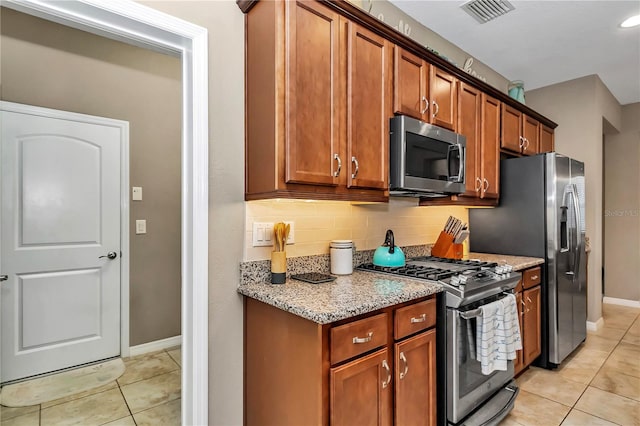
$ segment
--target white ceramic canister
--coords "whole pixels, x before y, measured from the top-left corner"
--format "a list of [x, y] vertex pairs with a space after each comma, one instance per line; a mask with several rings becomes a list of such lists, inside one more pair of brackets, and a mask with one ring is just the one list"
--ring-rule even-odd
[[334, 240], [330, 242], [330, 257], [331, 273], [337, 275], [348, 275], [353, 273], [353, 240]]

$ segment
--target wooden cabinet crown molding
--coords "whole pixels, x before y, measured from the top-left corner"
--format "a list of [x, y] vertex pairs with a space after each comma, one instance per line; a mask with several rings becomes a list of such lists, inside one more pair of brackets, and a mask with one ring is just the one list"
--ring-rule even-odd
[[[399, 32], [389, 25], [383, 22], [356, 6], [345, 0], [318, 0], [348, 19], [382, 36], [391, 42], [401, 47], [450, 73], [459, 80], [475, 87], [506, 104], [511, 106], [536, 119], [549, 128], [555, 129], [557, 124], [525, 105], [510, 97], [505, 93], [471, 75], [432, 52], [417, 42]], [[244, 13], [248, 13], [259, 0], [236, 0], [237, 4]]]

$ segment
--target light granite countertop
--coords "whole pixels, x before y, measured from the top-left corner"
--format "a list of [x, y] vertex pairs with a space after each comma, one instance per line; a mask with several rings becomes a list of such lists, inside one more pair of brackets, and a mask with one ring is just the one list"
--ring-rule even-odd
[[285, 284], [278, 285], [262, 282], [247, 283], [238, 287], [238, 292], [242, 294], [320, 324], [326, 324], [377, 310], [386, 307], [428, 296], [444, 290], [440, 284], [425, 282], [369, 272], [356, 271], [352, 275], [340, 276], [333, 282], [318, 284], [314, 284], [288, 279]]
[[495, 262], [501, 265], [508, 264], [512, 266], [514, 271], [520, 271], [544, 263], [544, 258], [518, 256], [497, 254], [484, 253], [470, 252], [468, 258], [471, 260], [478, 260], [491, 262]]

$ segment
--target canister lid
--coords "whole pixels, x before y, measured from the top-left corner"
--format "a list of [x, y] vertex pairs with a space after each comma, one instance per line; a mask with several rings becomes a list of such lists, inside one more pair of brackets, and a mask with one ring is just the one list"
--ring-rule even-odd
[[330, 243], [330, 247], [333, 248], [353, 248], [353, 241], [351, 240], [332, 240]]

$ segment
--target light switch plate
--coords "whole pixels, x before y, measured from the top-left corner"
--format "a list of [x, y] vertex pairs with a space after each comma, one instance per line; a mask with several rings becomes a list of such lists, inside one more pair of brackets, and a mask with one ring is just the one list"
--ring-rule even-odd
[[132, 187], [132, 200], [135, 201], [141, 201], [142, 199], [142, 187]]
[[136, 220], [136, 234], [146, 234], [146, 220]]
[[274, 223], [270, 222], [253, 222], [252, 245], [253, 247], [268, 246], [273, 246], [273, 229]]

